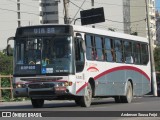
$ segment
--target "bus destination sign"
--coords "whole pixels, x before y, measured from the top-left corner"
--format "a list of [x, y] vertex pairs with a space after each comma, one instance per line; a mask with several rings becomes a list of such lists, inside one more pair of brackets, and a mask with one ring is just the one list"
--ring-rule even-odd
[[69, 26], [42, 26], [40, 27], [26, 27], [18, 28], [17, 31], [16, 36], [36, 36], [36, 35], [40, 36], [44, 35], [43, 36], [47, 35], [58, 34], [68, 34], [69, 32]]
[[48, 34], [55, 33], [55, 28], [34, 28], [33, 30], [34, 34]]

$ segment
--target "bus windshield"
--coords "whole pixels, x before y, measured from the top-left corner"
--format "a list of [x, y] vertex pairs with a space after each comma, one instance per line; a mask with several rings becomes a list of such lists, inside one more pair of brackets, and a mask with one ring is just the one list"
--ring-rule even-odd
[[71, 36], [53, 36], [51, 37], [30, 37], [18, 38], [16, 39], [15, 50], [15, 74], [45, 74], [64, 73], [70, 73], [71, 71]]

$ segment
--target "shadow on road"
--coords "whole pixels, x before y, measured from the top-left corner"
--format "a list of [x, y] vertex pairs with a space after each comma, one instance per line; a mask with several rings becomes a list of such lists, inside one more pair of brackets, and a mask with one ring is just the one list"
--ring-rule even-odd
[[[55, 101], [45, 101], [44, 106], [43, 108], [33, 108], [30, 101], [22, 102], [18, 102], [6, 103], [8, 102], [4, 103], [0, 103], [0, 110], [14, 110], [12, 109], [17, 110], [34, 110], [32, 111], [37, 110], [47, 110], [51, 108], [62, 108], [67, 110], [68, 109], [74, 108], [76, 109], [81, 108], [80, 106], [76, 105], [74, 101], [59, 101], [53, 100]], [[111, 105], [124, 104], [126, 103], [115, 103], [114, 99], [110, 98], [103, 98], [105, 99], [100, 99], [96, 100], [98, 99], [93, 100], [92, 105], [92, 107], [102, 106], [107, 105]], [[158, 99], [158, 102], [160, 98], [158, 97], [136, 97], [138, 98], [134, 98], [132, 103], [140, 103], [146, 101], [146, 102], [150, 101], [154, 102], [152, 101], [157, 101]]]
[[[15, 109], [13, 110], [17, 109], [15, 110], [26, 109], [24, 110], [31, 109], [35, 110], [39, 109], [37, 110], [44, 109], [42, 110], [49, 108], [70, 108], [74, 107], [78, 108], [78, 107], [82, 108], [80, 106], [76, 105], [74, 101], [65, 102], [67, 101], [61, 102], [61, 103], [57, 101], [53, 101], [53, 104], [52, 101], [47, 101], [44, 103], [44, 107], [42, 108], [36, 108], [36, 109], [32, 107], [31, 102], [28, 102], [24, 103], [23, 101], [23, 105], [20, 101], [19, 103], [15, 102], [7, 104], [8, 103], [3, 103], [3, 104], [2, 106], [0, 102], [0, 110], [5, 110], [3, 109], [7, 110], [11, 110]], [[95, 100], [92, 102], [92, 106], [102, 105], [111, 104], [115, 104], [114, 100], [109, 100], [105, 99], [107, 100]]]

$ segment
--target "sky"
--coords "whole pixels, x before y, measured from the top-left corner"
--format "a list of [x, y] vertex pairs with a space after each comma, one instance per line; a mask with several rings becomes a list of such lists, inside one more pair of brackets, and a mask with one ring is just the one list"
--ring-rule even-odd
[[160, 10], [160, 0], [156, 0], [156, 8], [159, 12]]
[[[11, 37], [15, 35], [15, 33], [17, 26], [17, 15], [16, 11], [17, 9], [17, 5], [16, 1], [18, 0], [0, 0], [1, 1], [0, 4], [0, 50], [2, 50], [6, 48], [7, 44], [7, 38]], [[24, 4], [21, 4], [21, 11], [25, 11], [27, 13], [21, 13], [21, 21], [22, 26], [31, 25], [35, 25], [39, 24], [39, 15], [38, 17], [39, 11], [39, 4], [38, 0], [19, 0]], [[160, 0], [156, 0], [156, 10], [157, 8], [160, 12]], [[117, 12], [113, 13], [113, 10], [112, 13], [112, 17], [114, 13], [115, 19], [113, 20], [117, 21]], [[62, 16], [60, 16], [61, 21], [63, 21]], [[63, 11], [61, 11], [59, 12], [63, 13]], [[30, 13], [34, 13], [35, 14], [30, 14]], [[77, 1], [81, 1], [83, 0], [79, 0]], [[100, 1], [101, 0], [97, 1], [100, 2]], [[117, 2], [117, 0], [114, 1]], [[112, 7], [110, 6], [109, 6], [107, 7]], [[110, 13], [111, 12], [107, 13], [110, 14]], [[62, 5], [62, 2], [61, 3]], [[118, 9], [118, 6], [117, 7]]]
[[[1, 1], [0, 4], [0, 50], [2, 50], [6, 48], [7, 44], [7, 38], [11, 37], [15, 35], [15, 33], [17, 26], [17, 15], [16, 11], [17, 9], [17, 5], [16, 1], [18, 0], [0, 0]], [[30, 14], [29, 13], [32, 13], [39, 14], [39, 4], [37, 4], [38, 2], [34, 0], [20, 0], [20, 1], [25, 4], [21, 4], [21, 9], [22, 11], [26, 11], [27, 13], [25, 13], [21, 14], [22, 24], [23, 26], [31, 24], [38, 24], [39, 22], [39, 17], [38, 15]], [[12, 10], [14, 11], [9, 11]]]

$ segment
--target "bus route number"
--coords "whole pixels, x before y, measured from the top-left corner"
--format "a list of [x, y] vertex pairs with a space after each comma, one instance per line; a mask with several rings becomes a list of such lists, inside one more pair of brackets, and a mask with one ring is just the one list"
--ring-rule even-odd
[[34, 34], [46, 34], [55, 33], [55, 29], [53, 28], [35, 28], [34, 30]]

